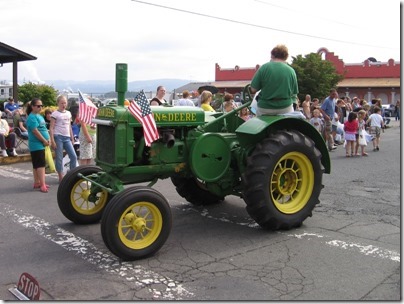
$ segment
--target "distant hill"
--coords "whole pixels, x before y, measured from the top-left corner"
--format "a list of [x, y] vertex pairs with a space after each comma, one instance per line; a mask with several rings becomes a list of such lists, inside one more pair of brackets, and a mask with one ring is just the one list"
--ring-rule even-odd
[[[61, 80], [46, 80], [46, 84], [52, 86], [59, 91], [68, 90], [75, 92], [78, 90], [88, 94], [102, 94], [115, 91], [115, 80], [101, 81], [93, 80], [81, 81], [67, 80], [69, 81]], [[135, 81], [128, 82], [128, 91], [138, 91], [142, 90], [149, 91], [156, 91], [157, 86], [162, 85], [169, 91], [172, 91], [190, 82], [189, 80], [179, 79], [156, 79], [152, 80]]]

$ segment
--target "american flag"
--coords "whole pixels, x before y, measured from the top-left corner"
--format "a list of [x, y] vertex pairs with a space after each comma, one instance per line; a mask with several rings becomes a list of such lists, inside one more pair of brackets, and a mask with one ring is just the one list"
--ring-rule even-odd
[[155, 121], [149, 104], [146, 96], [143, 89], [130, 104], [128, 108], [129, 112], [143, 125], [143, 130], [145, 141], [146, 146], [151, 146], [151, 143], [158, 139], [159, 139], [159, 135]]
[[92, 118], [95, 118], [97, 113], [97, 108], [89, 99], [84, 97], [80, 91], [78, 91], [79, 97], [79, 108], [78, 119], [93, 127], [95, 127], [95, 123], [92, 123]]

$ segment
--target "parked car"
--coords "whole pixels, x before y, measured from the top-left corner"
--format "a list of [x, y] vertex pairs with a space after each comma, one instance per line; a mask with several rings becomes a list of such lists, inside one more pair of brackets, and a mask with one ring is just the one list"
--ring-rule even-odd
[[117, 99], [115, 98], [110, 98], [108, 99], [100, 100], [101, 107], [102, 106], [117, 104]]
[[383, 104], [382, 106], [384, 110], [384, 116], [387, 117], [393, 117], [395, 113], [394, 114], [395, 110], [395, 106], [392, 104]]

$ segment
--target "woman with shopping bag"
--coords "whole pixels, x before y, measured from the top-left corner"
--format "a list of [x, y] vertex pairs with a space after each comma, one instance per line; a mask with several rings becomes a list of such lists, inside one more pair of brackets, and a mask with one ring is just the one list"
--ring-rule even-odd
[[45, 147], [49, 147], [49, 141], [50, 137], [46, 125], [44, 118], [40, 113], [43, 106], [42, 101], [38, 98], [33, 98], [27, 107], [27, 112], [28, 116], [26, 124], [27, 124], [28, 136], [28, 144], [31, 156], [33, 168], [34, 183], [33, 188], [38, 189], [43, 193], [47, 193], [49, 186], [45, 182], [45, 168], [46, 164], [45, 155]]

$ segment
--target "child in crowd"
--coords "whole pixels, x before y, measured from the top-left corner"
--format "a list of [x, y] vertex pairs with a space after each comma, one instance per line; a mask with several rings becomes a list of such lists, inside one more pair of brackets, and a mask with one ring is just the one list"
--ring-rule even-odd
[[51, 119], [52, 110], [48, 108], [48, 109], [45, 110], [44, 114], [44, 118], [46, 125], [46, 127], [49, 131]]
[[354, 156], [354, 146], [356, 142], [356, 133], [358, 129], [358, 125], [357, 114], [354, 112], [350, 112], [348, 116], [348, 120], [344, 123], [344, 127], [346, 144], [345, 149], [346, 147], [346, 157], [350, 157]]
[[80, 165], [90, 165], [93, 160], [96, 156], [96, 127], [88, 124], [81, 120], [79, 120], [80, 126], [79, 141], [80, 143], [79, 162]]
[[253, 117], [251, 116], [248, 108], [246, 107], [242, 109], [241, 108], [239, 115], [242, 119], [246, 121], [250, 119], [251, 118]]
[[321, 135], [323, 132], [323, 128], [324, 124], [322, 119], [321, 116], [320, 118], [321, 114], [320, 110], [316, 108], [317, 109], [314, 109], [312, 113], [312, 117], [310, 120], [310, 124], [314, 126], [318, 131]]
[[381, 115], [381, 109], [375, 105], [373, 114], [371, 114], [366, 122], [366, 124], [370, 124], [370, 134], [374, 136], [376, 140], [373, 140], [373, 151], [379, 151], [380, 136], [381, 130], [384, 126], [383, 118]]
[[60, 95], [57, 99], [58, 110], [52, 112], [51, 117], [51, 121], [49, 130], [50, 136], [51, 145], [55, 152], [56, 156], [55, 165], [57, 173], [59, 178], [59, 183], [62, 179], [64, 174], [63, 171], [63, 150], [66, 150], [70, 160], [70, 169], [76, 168], [77, 162], [77, 156], [73, 146], [74, 139], [71, 124], [72, 116], [70, 111], [66, 110], [67, 105], [67, 101], [66, 96]]
[[358, 139], [356, 142], [355, 151], [355, 155], [359, 157], [358, 150], [360, 145], [361, 149], [361, 155], [363, 156], [367, 156], [369, 155], [365, 152], [365, 148], [367, 144], [366, 142], [365, 133], [366, 121], [365, 119], [366, 115], [366, 111], [362, 109], [358, 113]]

